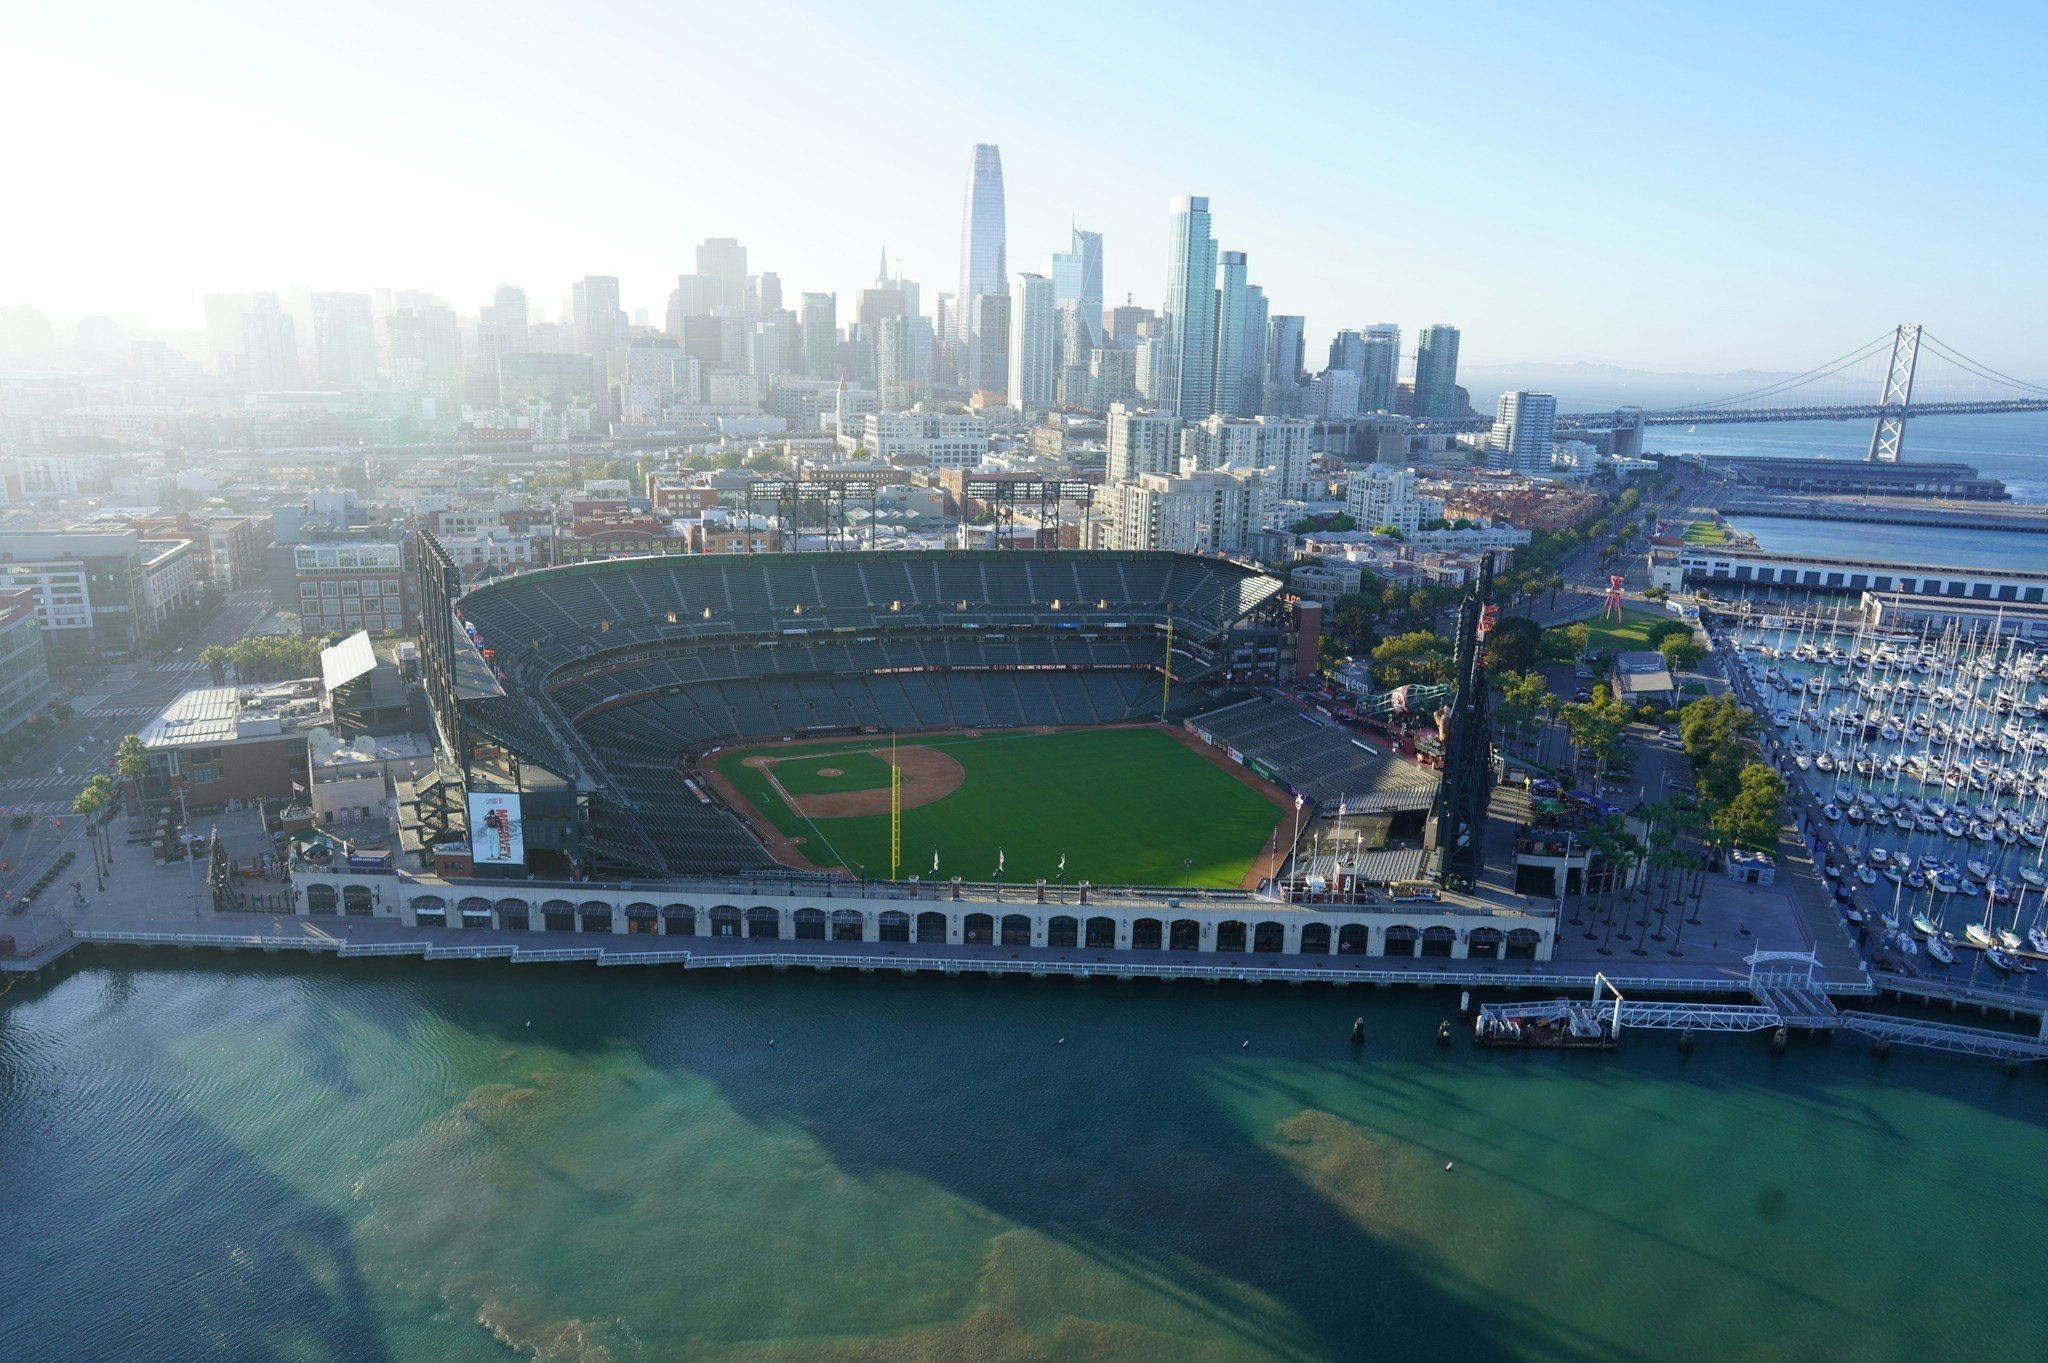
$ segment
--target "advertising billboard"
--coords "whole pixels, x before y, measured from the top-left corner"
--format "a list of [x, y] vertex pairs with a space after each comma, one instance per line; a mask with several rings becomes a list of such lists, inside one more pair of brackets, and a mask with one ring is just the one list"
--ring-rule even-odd
[[473, 793], [468, 794], [468, 809], [473, 861], [477, 864], [524, 864], [523, 830], [519, 795], [510, 793]]

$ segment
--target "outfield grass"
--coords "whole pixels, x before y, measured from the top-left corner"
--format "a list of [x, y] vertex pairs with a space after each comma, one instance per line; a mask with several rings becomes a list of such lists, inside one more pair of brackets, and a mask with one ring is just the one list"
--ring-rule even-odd
[[[1068, 882], [1238, 887], [1282, 818], [1274, 803], [1162, 732], [1150, 729], [1107, 729], [916, 740], [953, 756], [965, 769], [962, 787], [945, 799], [903, 812], [901, 875], [931, 876], [933, 851], [939, 852], [940, 878], [992, 879], [999, 849], [1004, 855], [1006, 881], [1056, 880], [1063, 851]], [[815, 865], [839, 865], [874, 878], [889, 875], [889, 821], [886, 814], [810, 821], [777, 797], [762, 772], [743, 763], [748, 755], [794, 756], [784, 745], [721, 753], [716, 768], [785, 834], [805, 839], [801, 850]], [[802, 761], [778, 761], [776, 777], [796, 795], [887, 786], [887, 763], [859, 751], [876, 745], [868, 739], [804, 749]], [[815, 778], [816, 768], [837, 766], [849, 773], [845, 778]]]

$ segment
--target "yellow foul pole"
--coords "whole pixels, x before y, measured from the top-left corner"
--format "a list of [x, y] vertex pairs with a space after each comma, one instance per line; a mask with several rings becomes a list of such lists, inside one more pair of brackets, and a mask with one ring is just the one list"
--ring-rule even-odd
[[890, 797], [891, 805], [891, 881], [898, 878], [900, 858], [901, 776], [896, 754], [896, 737], [892, 732], [891, 743], [891, 761]]
[[1160, 715], [1160, 722], [1166, 722], [1170, 700], [1173, 623], [1169, 615], [1165, 628], [1165, 650], [1162, 672], [1162, 701]]

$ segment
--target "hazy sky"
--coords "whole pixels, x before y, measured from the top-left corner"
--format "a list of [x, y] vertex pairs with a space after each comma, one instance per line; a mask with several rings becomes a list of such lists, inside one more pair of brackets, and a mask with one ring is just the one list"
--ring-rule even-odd
[[66, 4], [14, 0], [0, 11], [9, 206], [0, 215], [0, 303], [32, 302], [61, 324], [92, 312], [138, 312], [162, 326], [198, 327], [204, 291], [421, 288], [472, 314], [501, 280], [517, 283], [553, 318], [575, 276], [620, 275], [627, 305], [655, 314], [703, 236], [737, 236], [786, 289], [838, 291], [844, 318], [884, 246], [933, 297], [957, 281], [960, 202], [972, 142], [999, 142], [1006, 167], [1010, 268], [1044, 270], [1072, 220], [1104, 232], [1108, 294], [1157, 307], [1164, 292], [1166, 203], [1177, 192], [1208, 194], [1222, 247], [1244, 250], [1275, 311], [1307, 314], [1312, 353], [1338, 325], [1459, 323], [1468, 363], [1586, 359], [1659, 369], [1806, 368], [1908, 319], [2010, 372], [2048, 376], [2041, 312], [2048, 299], [2048, 97], [2038, 73], [2048, 5], [1959, 5], [1184, 4], [1034, 3], [474, 5]]

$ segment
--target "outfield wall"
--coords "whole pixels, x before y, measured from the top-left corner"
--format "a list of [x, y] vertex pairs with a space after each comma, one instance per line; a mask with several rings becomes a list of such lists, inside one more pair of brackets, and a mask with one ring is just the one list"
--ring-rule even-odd
[[1446, 959], [1505, 958], [1511, 947], [1525, 959], [1550, 960], [1555, 938], [1553, 916], [1448, 902], [1305, 908], [1245, 894], [1116, 890], [1076, 886], [1011, 886], [823, 881], [800, 885], [780, 876], [616, 886], [505, 881], [461, 882], [391, 875], [344, 875], [306, 871], [294, 883], [296, 912], [313, 920], [359, 918], [408, 925], [535, 933], [537, 942], [563, 941], [572, 936], [644, 933], [683, 938], [738, 938], [815, 944], [921, 942], [971, 947], [1068, 947], [1144, 955], [1159, 950], [1307, 956], [1439, 956]]

